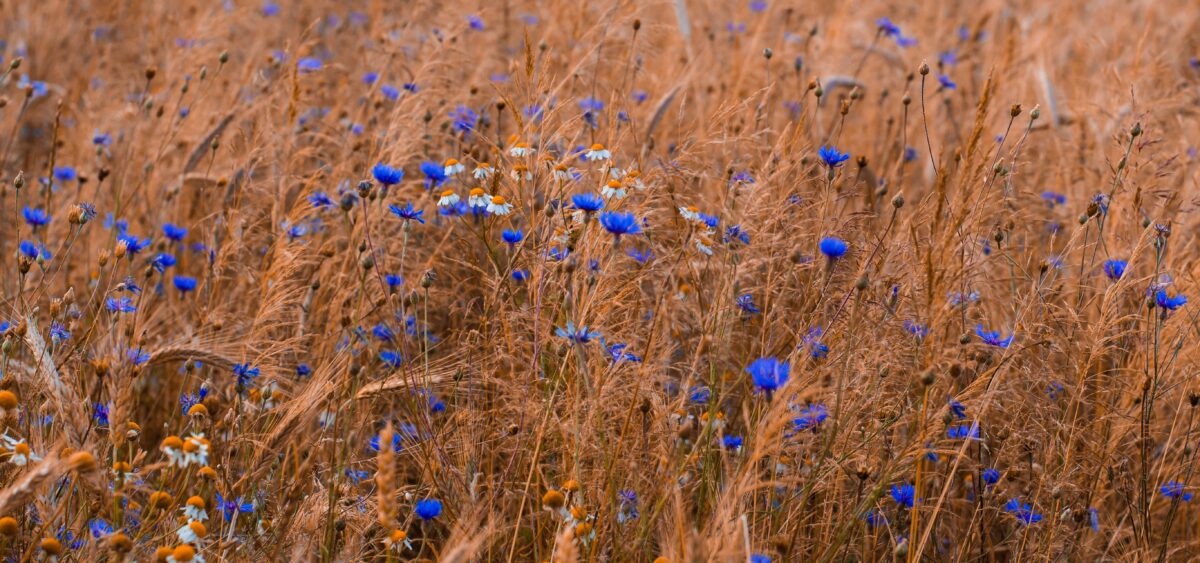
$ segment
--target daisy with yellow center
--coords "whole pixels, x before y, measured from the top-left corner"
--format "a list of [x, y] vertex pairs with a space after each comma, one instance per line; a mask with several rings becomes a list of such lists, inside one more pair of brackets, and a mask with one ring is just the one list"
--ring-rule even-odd
[[27, 464], [31, 460], [35, 461], [40, 460], [39, 456], [33, 454], [31, 448], [25, 440], [16, 441], [6, 435], [4, 436], [5, 442], [9, 445], [11, 456], [10, 460], [14, 465], [23, 466]]
[[398, 552], [411, 547], [411, 543], [408, 539], [405, 531], [399, 529], [395, 529], [382, 541], [386, 546]]
[[205, 525], [198, 521], [192, 521], [179, 528], [176, 532], [181, 542], [187, 544], [200, 545], [207, 534], [207, 529]]
[[480, 180], [488, 178], [493, 171], [493, 169], [491, 165], [487, 163], [481, 163], [473, 170], [473, 176], [475, 179]]
[[506, 202], [505, 197], [496, 195], [492, 197], [487, 207], [488, 212], [495, 215], [505, 215], [511, 212], [513, 205]]
[[178, 436], [170, 435], [161, 442], [160, 450], [168, 457], [169, 466], [185, 466], [185, 456], [183, 452], [184, 442]]
[[199, 496], [193, 496], [188, 498], [185, 504], [181, 509], [183, 513], [190, 523], [194, 521], [201, 522], [208, 519], [205, 501]]
[[601, 190], [602, 195], [607, 198], [615, 198], [620, 199], [625, 197], [626, 191], [620, 181], [616, 180], [610, 180]]
[[444, 174], [449, 177], [465, 171], [465, 166], [456, 159], [451, 158], [445, 161], [444, 166]]
[[591, 161], [598, 161], [609, 160], [611, 157], [611, 153], [601, 144], [598, 143], [591, 146], [591, 147], [584, 155], [586, 160]]
[[132, 468], [130, 463], [123, 461], [118, 461], [113, 464], [112, 469], [115, 477], [120, 480], [126, 481], [130, 481], [135, 474], [132, 472]]
[[689, 206], [685, 207], [682, 206], [678, 208], [681, 215], [685, 220], [691, 222], [695, 222], [700, 219], [699, 215], [698, 208], [693, 206]]
[[534, 150], [530, 147], [528, 143], [522, 142], [517, 142], [511, 147], [509, 152], [512, 157], [524, 157], [533, 154]]
[[204, 563], [205, 561], [202, 555], [200, 555], [194, 547], [190, 545], [184, 544], [176, 547], [172, 550], [170, 555], [165, 559], [169, 563]]
[[203, 434], [194, 434], [184, 441], [182, 449], [185, 457], [184, 461], [184, 465], [189, 465], [193, 463], [203, 466], [207, 464], [210, 446], [209, 441], [205, 438]]
[[474, 188], [469, 192], [468, 203], [471, 207], [475, 208], [486, 207], [492, 198], [481, 188]]
[[438, 207], [452, 207], [460, 201], [460, 198], [454, 190], [446, 190], [441, 193], [438, 203]]
[[533, 176], [530, 170], [524, 164], [515, 164], [511, 172], [512, 178], [517, 181], [526, 180], [531, 180]]
[[563, 163], [555, 166], [554, 169], [553, 174], [556, 179], [562, 181], [568, 181], [574, 179], [573, 171], [569, 165]]

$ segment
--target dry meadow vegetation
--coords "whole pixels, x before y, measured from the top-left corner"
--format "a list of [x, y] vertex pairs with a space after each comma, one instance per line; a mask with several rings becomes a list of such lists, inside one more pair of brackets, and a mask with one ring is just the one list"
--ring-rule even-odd
[[1200, 555], [1196, 462], [1200, 320], [1187, 297], [1198, 290], [1200, 8], [1184, 0], [840, 2], [681, 0], [435, 2], [210, 0], [0, 1], [0, 347], [0, 553], [6, 561], [879, 561], [1180, 561]]

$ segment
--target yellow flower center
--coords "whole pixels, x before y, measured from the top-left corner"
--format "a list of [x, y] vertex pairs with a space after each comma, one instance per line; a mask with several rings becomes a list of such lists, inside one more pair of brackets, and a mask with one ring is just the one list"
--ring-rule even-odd
[[502, 196], [494, 196], [491, 201], [493, 204], [498, 205], [505, 205], [506, 201], [504, 197]]

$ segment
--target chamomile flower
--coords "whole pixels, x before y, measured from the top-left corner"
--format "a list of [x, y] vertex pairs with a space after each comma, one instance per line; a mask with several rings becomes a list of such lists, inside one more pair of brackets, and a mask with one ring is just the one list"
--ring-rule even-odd
[[10, 462], [18, 466], [24, 466], [30, 461], [37, 461], [42, 458], [33, 453], [31, 448], [26, 440], [14, 438], [5, 433], [0, 438], [3, 442], [4, 449], [10, 454]]
[[524, 180], [532, 180], [533, 176], [531, 171], [524, 165], [519, 163], [514, 165], [510, 173], [511, 177], [515, 180], [519, 181]]
[[472, 174], [475, 179], [480, 180], [488, 178], [493, 173], [494, 169], [489, 163], [479, 163], [474, 170]]
[[177, 466], [182, 467], [186, 466], [186, 457], [183, 451], [184, 443], [178, 436], [172, 435], [167, 437], [161, 442], [160, 449], [168, 459], [169, 466]]
[[626, 191], [622, 183], [617, 180], [610, 180], [601, 190], [602, 195], [607, 198], [615, 198], [620, 199], [625, 197]]
[[474, 188], [469, 192], [468, 201], [469, 207], [478, 208], [487, 207], [493, 198], [481, 188]]
[[194, 434], [183, 441], [182, 451], [184, 455], [184, 466], [193, 463], [203, 466], [207, 465], [210, 446], [210, 442], [205, 438], [203, 434]]
[[405, 531], [398, 529], [394, 529], [382, 542], [389, 548], [397, 552], [411, 548], [411, 543], [408, 539]]
[[515, 142], [508, 152], [513, 157], [523, 157], [531, 155], [534, 151], [527, 142]]
[[198, 521], [192, 521], [180, 527], [176, 532], [177, 536], [182, 543], [189, 544], [198, 545], [202, 543], [207, 534], [207, 527], [202, 523]]
[[611, 152], [604, 147], [604, 145], [598, 143], [591, 146], [589, 150], [585, 153], [584, 158], [589, 161], [598, 161], [609, 160], [611, 157]]
[[487, 212], [497, 215], [505, 215], [510, 213], [512, 209], [512, 204], [506, 202], [505, 197], [496, 195], [492, 197], [487, 205]]
[[560, 163], [553, 168], [553, 175], [557, 180], [564, 181], [569, 181], [574, 179], [574, 170], [568, 165], [564, 163]]
[[678, 209], [682, 218], [689, 222], [694, 222], [699, 221], [700, 215], [698, 209], [693, 206], [689, 206], [685, 207], [681, 206]]
[[194, 521], [201, 522], [207, 520], [208, 516], [205, 502], [201, 496], [193, 496], [188, 498], [181, 510], [190, 523]]
[[636, 170], [627, 170], [622, 177], [623, 184], [639, 190], [644, 190], [646, 187], [640, 176], [640, 171]]
[[452, 207], [460, 201], [460, 198], [454, 190], [444, 190], [440, 196], [438, 202], [438, 207]]
[[451, 158], [445, 161], [444, 166], [444, 172], [445, 176], [450, 177], [462, 172], [465, 171], [465, 166], [456, 159]]

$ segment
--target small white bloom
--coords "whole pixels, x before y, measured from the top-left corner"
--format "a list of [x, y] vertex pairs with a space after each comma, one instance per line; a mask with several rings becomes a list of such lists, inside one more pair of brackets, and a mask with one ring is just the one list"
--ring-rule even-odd
[[455, 159], [449, 159], [445, 162], [444, 169], [445, 176], [453, 176], [465, 170], [465, 166]]
[[535, 151], [526, 143], [518, 143], [509, 149], [510, 155], [514, 157], [522, 157], [530, 155]]
[[613, 198], [620, 199], [625, 197], [626, 191], [621, 183], [616, 180], [611, 180], [601, 190], [601, 195], [607, 198]]
[[473, 177], [480, 180], [485, 179], [489, 177], [493, 170], [491, 166], [486, 163], [482, 163], [475, 168], [473, 172]]
[[487, 211], [495, 215], [505, 215], [511, 212], [512, 204], [506, 203], [505, 199], [501, 196], [493, 196], [487, 206]]
[[607, 160], [611, 158], [611, 153], [601, 144], [594, 144], [584, 155], [586, 160], [591, 161], [596, 161]]
[[471, 189], [468, 200], [469, 205], [474, 208], [482, 207], [486, 207], [493, 197], [487, 194], [480, 188]]
[[445, 190], [441, 195], [438, 201], [438, 207], [451, 207], [455, 205], [460, 201], [460, 197], [452, 190]]

